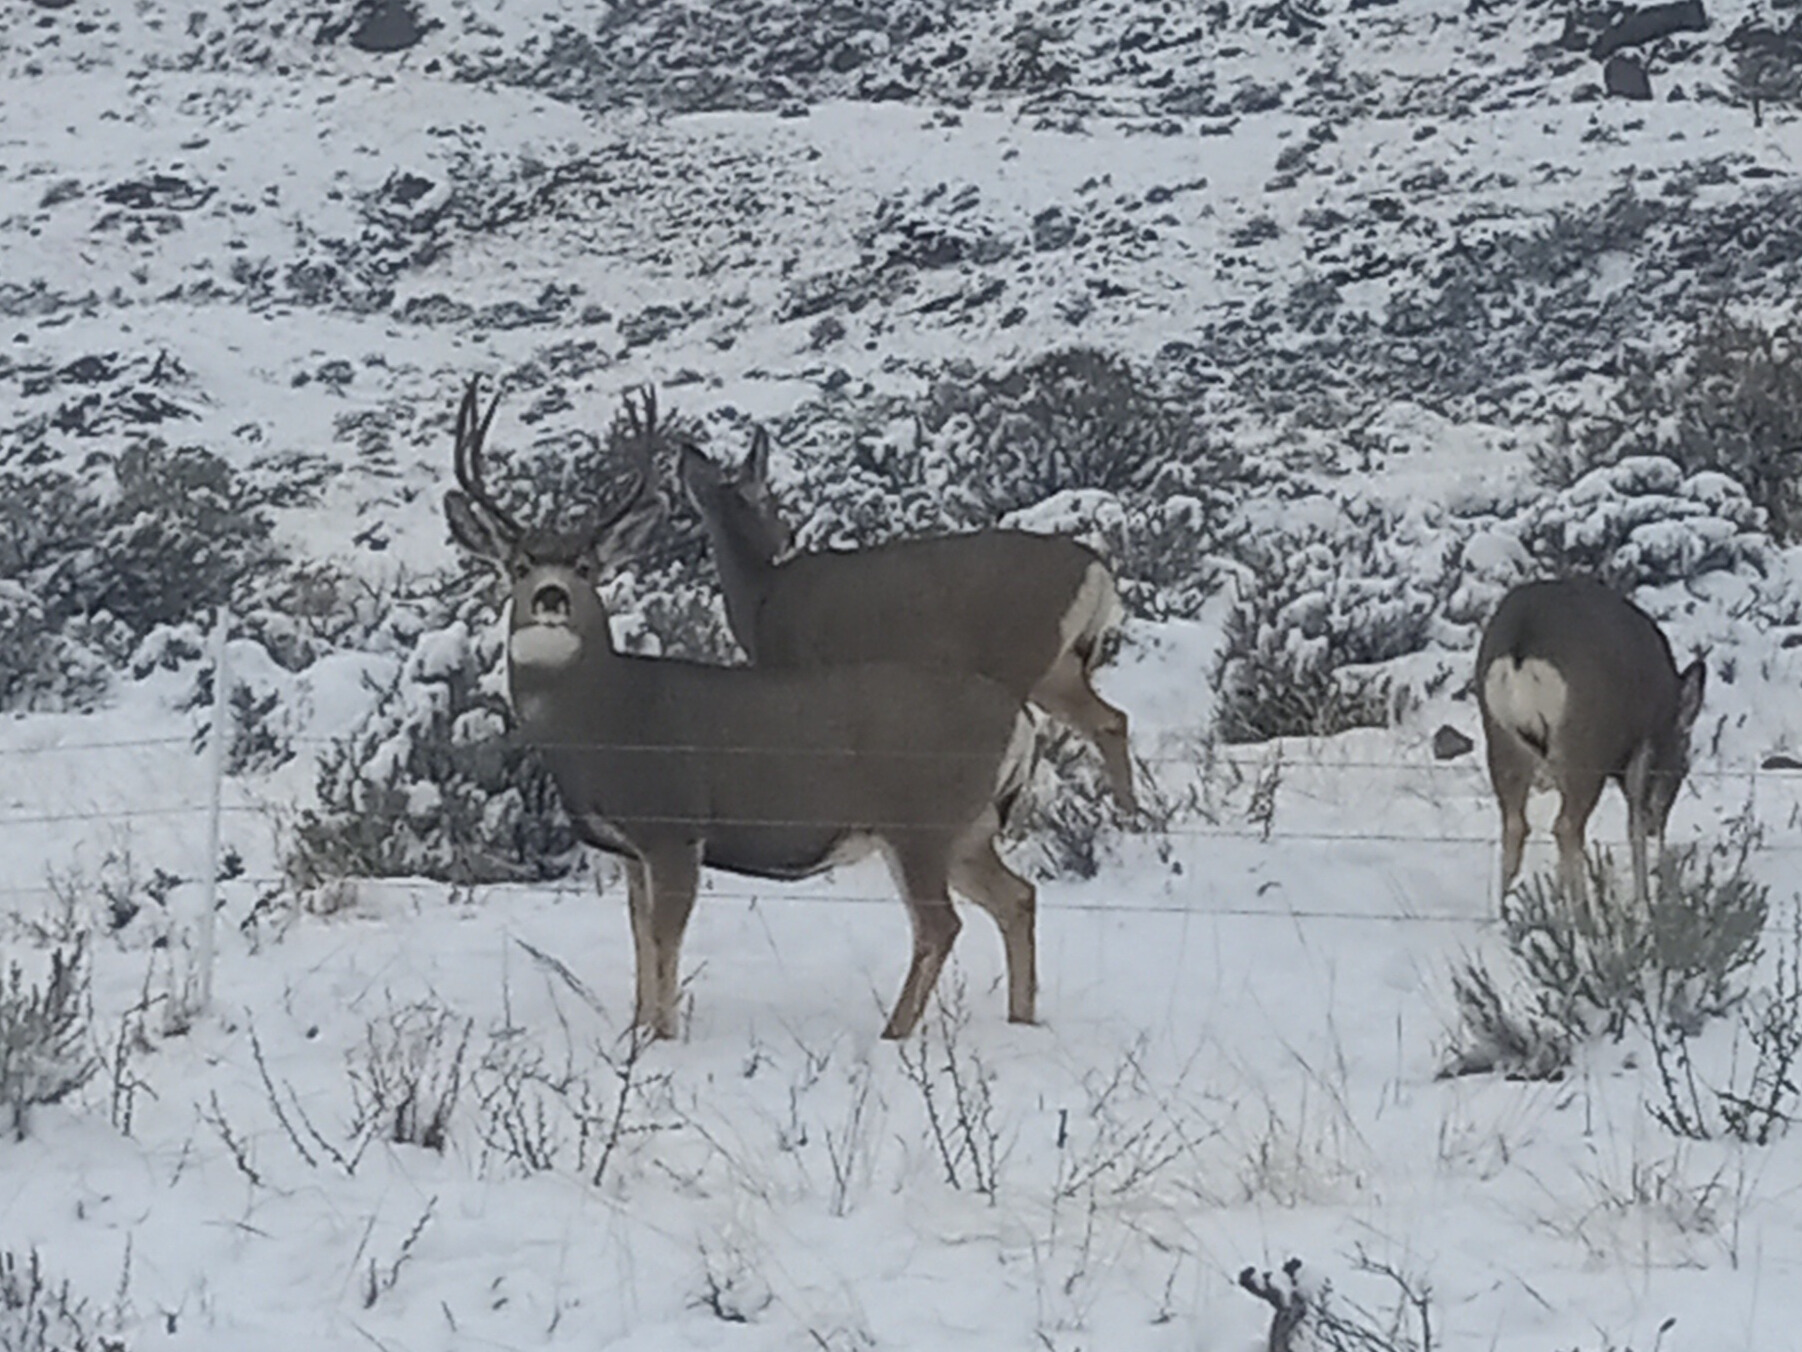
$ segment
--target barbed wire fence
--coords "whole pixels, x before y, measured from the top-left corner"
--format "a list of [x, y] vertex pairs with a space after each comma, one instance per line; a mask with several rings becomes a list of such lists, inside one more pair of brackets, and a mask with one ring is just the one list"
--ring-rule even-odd
[[[37, 793], [0, 793], [0, 843], [20, 839], [20, 833], [75, 849], [109, 830], [128, 832], [143, 825], [191, 840], [192, 874], [169, 892], [173, 961], [168, 1021], [179, 1028], [206, 1010], [211, 1002], [216, 924], [224, 884], [265, 893], [291, 884], [286, 874], [230, 868], [221, 844], [226, 825], [246, 817], [267, 819], [294, 806], [256, 793], [247, 779], [228, 777], [226, 751], [234, 732], [223, 624], [216, 633], [211, 720], [203, 734], [96, 737], [0, 747], [0, 779], [35, 788]], [[1488, 801], [1489, 789], [1479, 750], [1450, 760], [1437, 760], [1423, 747], [1419, 756], [1340, 755], [1330, 740], [1315, 745], [1311, 756], [1284, 755], [1294, 742], [1232, 746], [1206, 742], [1204, 729], [1165, 729], [1164, 743], [1189, 746], [1134, 757], [1150, 773], [1169, 767], [1253, 783], [1279, 764], [1290, 801], [1368, 804], [1370, 825], [1335, 830], [1284, 824], [1272, 810], [1257, 820], [1175, 813], [1147, 828], [1147, 834], [1168, 840], [1244, 843], [1272, 850], [1353, 846], [1495, 846], [1497, 836], [1486, 829], [1436, 830], [1383, 827], [1382, 775], [1410, 781], [1407, 793], [1441, 811], [1452, 801]], [[1477, 926], [1492, 923], [1493, 915], [1415, 910], [1208, 904], [1205, 908], [1181, 900], [1119, 899], [1102, 902], [1065, 894], [1041, 901], [1041, 911], [1156, 915], [1205, 913], [1224, 917], [1333, 920]], [[1756, 852], [1785, 858], [1802, 851], [1802, 768], [1768, 763], [1694, 766], [1689, 779], [1718, 789], [1743, 784], [1746, 810], [1769, 809], [1780, 816]], [[124, 802], [44, 803], [44, 784], [70, 778], [67, 766], [88, 755], [106, 767], [131, 754], [186, 768], [173, 787], [152, 773], [153, 788]], [[714, 878], [704, 887], [707, 897], [753, 903], [771, 899], [802, 905], [893, 905], [892, 892], [787, 887]], [[17, 866], [0, 885], [0, 904], [8, 911], [57, 900], [67, 883], [23, 881]], [[357, 887], [412, 892], [446, 886], [418, 878], [358, 877]], [[342, 738], [298, 736], [289, 740], [297, 750], [337, 745]], [[700, 748], [646, 746], [613, 748], [638, 754], [680, 754]], [[735, 748], [749, 754], [783, 754], [768, 746]], [[1610, 846], [1625, 843], [1592, 831], [1592, 842]], [[7, 849], [4, 857], [29, 860], [33, 851]], [[40, 853], [39, 864], [47, 873], [59, 862]]]

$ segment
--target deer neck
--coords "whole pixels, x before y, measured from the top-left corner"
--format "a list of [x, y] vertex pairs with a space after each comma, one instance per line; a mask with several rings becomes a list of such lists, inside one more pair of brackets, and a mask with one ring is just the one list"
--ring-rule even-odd
[[571, 739], [571, 730], [607, 704], [600, 691], [620, 660], [609, 643], [580, 638], [568, 655], [555, 651], [556, 645], [524, 628], [511, 634], [508, 673], [510, 699], [526, 742], [545, 747]]
[[753, 662], [757, 660], [755, 634], [756, 618], [774, 580], [778, 565], [764, 543], [754, 535], [748, 524], [733, 520], [729, 515], [712, 515], [705, 519], [725, 600], [728, 621], [735, 637]]

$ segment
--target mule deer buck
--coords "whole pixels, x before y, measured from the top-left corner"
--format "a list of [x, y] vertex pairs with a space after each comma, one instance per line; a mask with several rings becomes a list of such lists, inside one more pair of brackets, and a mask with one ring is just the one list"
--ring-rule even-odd
[[1699, 659], [1679, 674], [1666, 637], [1652, 619], [1625, 598], [1591, 578], [1525, 583], [1505, 596], [1482, 635], [1477, 662], [1477, 693], [1485, 732], [1490, 776], [1502, 815], [1502, 886], [1504, 893], [1518, 874], [1528, 827], [1525, 809], [1531, 787], [1557, 787], [1562, 799], [1553, 830], [1560, 854], [1560, 877], [1569, 898], [1586, 901], [1585, 829], [1606, 781], [1613, 778], [1624, 791], [1636, 898], [1642, 908], [1649, 903], [1648, 836], [1663, 840], [1668, 815], [1688, 768], [1690, 735], [1703, 699], [1706, 669]]
[[622, 503], [567, 534], [527, 529], [500, 506], [483, 482], [483, 449], [499, 396], [480, 414], [477, 381], [471, 380], [457, 415], [454, 488], [444, 508], [456, 543], [500, 567], [511, 594], [507, 678], [524, 737], [542, 751], [576, 831], [586, 843], [625, 859], [636, 966], [636, 1019], [664, 1038], [676, 1032], [679, 952], [703, 865], [758, 878], [798, 880], [877, 848], [885, 855], [911, 914], [913, 959], [883, 1036], [906, 1038], [923, 1010], [961, 925], [947, 892], [950, 886], [991, 912], [1003, 936], [1012, 1021], [1034, 1021], [1036, 891], [998, 858], [994, 841], [1011, 803], [1030, 776], [1034, 726], [1023, 707], [1002, 685], [977, 676], [876, 664], [797, 672], [718, 667], [618, 653], [595, 581], [663, 517], [651, 457], [658, 434], [654, 400], [647, 392], [642, 413], [629, 400], [613, 436], [631, 454], [631, 490]]
[[1122, 611], [1113, 577], [1098, 555], [1071, 538], [1004, 529], [902, 540], [863, 549], [791, 553], [792, 539], [768, 485], [768, 434], [757, 428], [746, 460], [737, 468], [722, 468], [684, 438], [680, 450], [680, 477], [710, 536], [733, 634], [754, 665], [769, 668], [813, 667], [864, 661], [892, 661], [984, 674], [1086, 736], [1100, 751], [1115, 799], [1129, 813], [1136, 809], [1126, 714], [1099, 698], [1090, 681], [1103, 637]]

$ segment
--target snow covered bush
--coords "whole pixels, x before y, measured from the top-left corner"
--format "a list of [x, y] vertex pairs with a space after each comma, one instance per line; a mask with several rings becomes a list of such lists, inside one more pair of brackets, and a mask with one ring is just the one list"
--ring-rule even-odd
[[42, 984], [28, 983], [18, 961], [10, 963], [0, 990], [0, 1106], [9, 1111], [14, 1138], [24, 1140], [32, 1106], [58, 1103], [88, 1081], [98, 1064], [89, 1047], [89, 972], [85, 960], [85, 946], [79, 939], [71, 949], [57, 948], [51, 952], [48, 979]]
[[1226, 636], [1215, 678], [1218, 691], [1217, 732], [1227, 742], [1246, 742], [1293, 735], [1329, 735], [1357, 727], [1388, 726], [1397, 710], [1393, 678], [1376, 667], [1426, 649], [1438, 633], [1439, 619], [1459, 578], [1457, 548], [1449, 540], [1413, 542], [1401, 517], [1388, 508], [1362, 509], [1334, 527], [1309, 526], [1292, 534], [1274, 533], [1247, 542], [1242, 552], [1247, 568], [1226, 623]]
[[223, 603], [247, 596], [276, 559], [263, 497], [214, 453], [198, 447], [169, 448], [159, 441], [142, 441], [79, 477], [52, 465], [19, 463], [0, 470], [0, 638], [10, 639], [0, 656], [0, 707], [41, 704], [86, 707], [103, 691], [108, 667], [123, 661], [141, 639], [162, 625], [188, 621]]
[[264, 505], [223, 459], [199, 446], [172, 448], [154, 440], [129, 447], [117, 458], [92, 550], [68, 577], [72, 605], [82, 613], [108, 612], [138, 638], [158, 625], [190, 619], [228, 601], [275, 560]]
[[38, 1251], [33, 1248], [23, 1260], [13, 1249], [0, 1250], [0, 1346], [11, 1352], [124, 1352], [125, 1341], [101, 1335], [95, 1330], [100, 1318], [87, 1302], [75, 1297], [67, 1280], [55, 1285], [44, 1271]]
[[1591, 470], [1574, 483], [1529, 507], [1513, 525], [1524, 545], [1541, 566], [1554, 573], [1590, 572], [1623, 591], [1692, 580], [1705, 573], [1745, 568], [1763, 574], [1771, 557], [1771, 541], [1763, 532], [1764, 516], [1737, 481], [1722, 473], [1706, 469], [1687, 474], [1674, 460], [1660, 456], [1641, 456]]
[[1677, 464], [1686, 479], [1711, 470], [1732, 479], [1752, 504], [1763, 512], [1771, 534], [1783, 544], [1802, 540], [1802, 328], [1793, 323], [1775, 329], [1721, 315], [1698, 324], [1676, 358], [1664, 360], [1631, 348], [1623, 358], [1626, 370], [1608, 410], [1566, 413], [1552, 448], [1538, 459], [1541, 473], [1557, 486], [1573, 485], [1594, 470], [1638, 457], [1660, 456]]
[[473, 631], [464, 619], [424, 634], [357, 730], [329, 747], [319, 765], [317, 806], [300, 814], [287, 864], [291, 880], [303, 892], [344, 877], [423, 876], [462, 884], [564, 877], [576, 864], [579, 851], [548, 771], [533, 751], [512, 738], [513, 718], [502, 691], [503, 641], [484, 614]]
[[1123, 597], [1136, 614], [1193, 616], [1216, 586], [1232, 503], [1248, 473], [1237, 457], [1207, 440], [1197, 404], [1188, 396], [1166, 389], [1156, 373], [1091, 348], [1055, 350], [994, 374], [960, 361], [943, 367], [920, 402], [834, 395], [801, 409], [773, 430], [777, 446], [795, 453], [800, 480], [776, 483], [802, 549], [864, 547], [907, 535], [975, 530], [1001, 524], [1073, 533], [1102, 552], [1120, 579]]
[[1657, 862], [1649, 908], [1643, 908], [1622, 883], [1607, 851], [1594, 851], [1588, 858], [1588, 905], [1577, 905], [1549, 874], [1533, 875], [1501, 900], [1502, 932], [1511, 956], [1512, 984], [1502, 986], [1479, 959], [1454, 974], [1454, 995], [1461, 1015], [1447, 1074], [1501, 1071], [1520, 1078], [1558, 1078], [1577, 1043], [1598, 1033], [1620, 1038], [1634, 1024], [1646, 1033], [1658, 1057], [1674, 1042], [1681, 1046], [1707, 1022], [1735, 1010], [1750, 992], [1769, 913], [1769, 887], [1753, 879], [1747, 867], [1755, 836], [1743, 819], [1707, 852], [1692, 846], [1667, 848]]

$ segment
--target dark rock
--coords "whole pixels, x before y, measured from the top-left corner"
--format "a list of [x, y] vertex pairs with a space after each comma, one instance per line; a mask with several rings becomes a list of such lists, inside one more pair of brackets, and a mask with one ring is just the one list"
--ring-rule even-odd
[[1635, 57], [1618, 52], [1604, 63], [1603, 72], [1604, 85], [1608, 94], [1633, 100], [1648, 100], [1652, 98], [1652, 91], [1648, 75], [1643, 64]]
[[1448, 724], [1437, 729], [1433, 737], [1432, 746], [1434, 757], [1439, 760], [1450, 760], [1466, 754], [1472, 750], [1475, 744], [1473, 739], [1460, 730]]
[[1768, 770], [1802, 770], [1802, 760], [1793, 755], [1786, 753], [1773, 753], [1765, 758], [1761, 763], [1761, 769]]
[[417, 44], [438, 22], [422, 23], [414, 6], [406, 0], [376, 0], [361, 6], [357, 22], [349, 37], [350, 45], [365, 52], [386, 53], [406, 50]]
[[1706, 30], [1708, 22], [1701, 0], [1673, 0], [1673, 2], [1645, 7], [1626, 14], [1611, 25], [1598, 37], [1592, 50], [1597, 59], [1605, 58], [1624, 47], [1640, 45], [1677, 32]]

